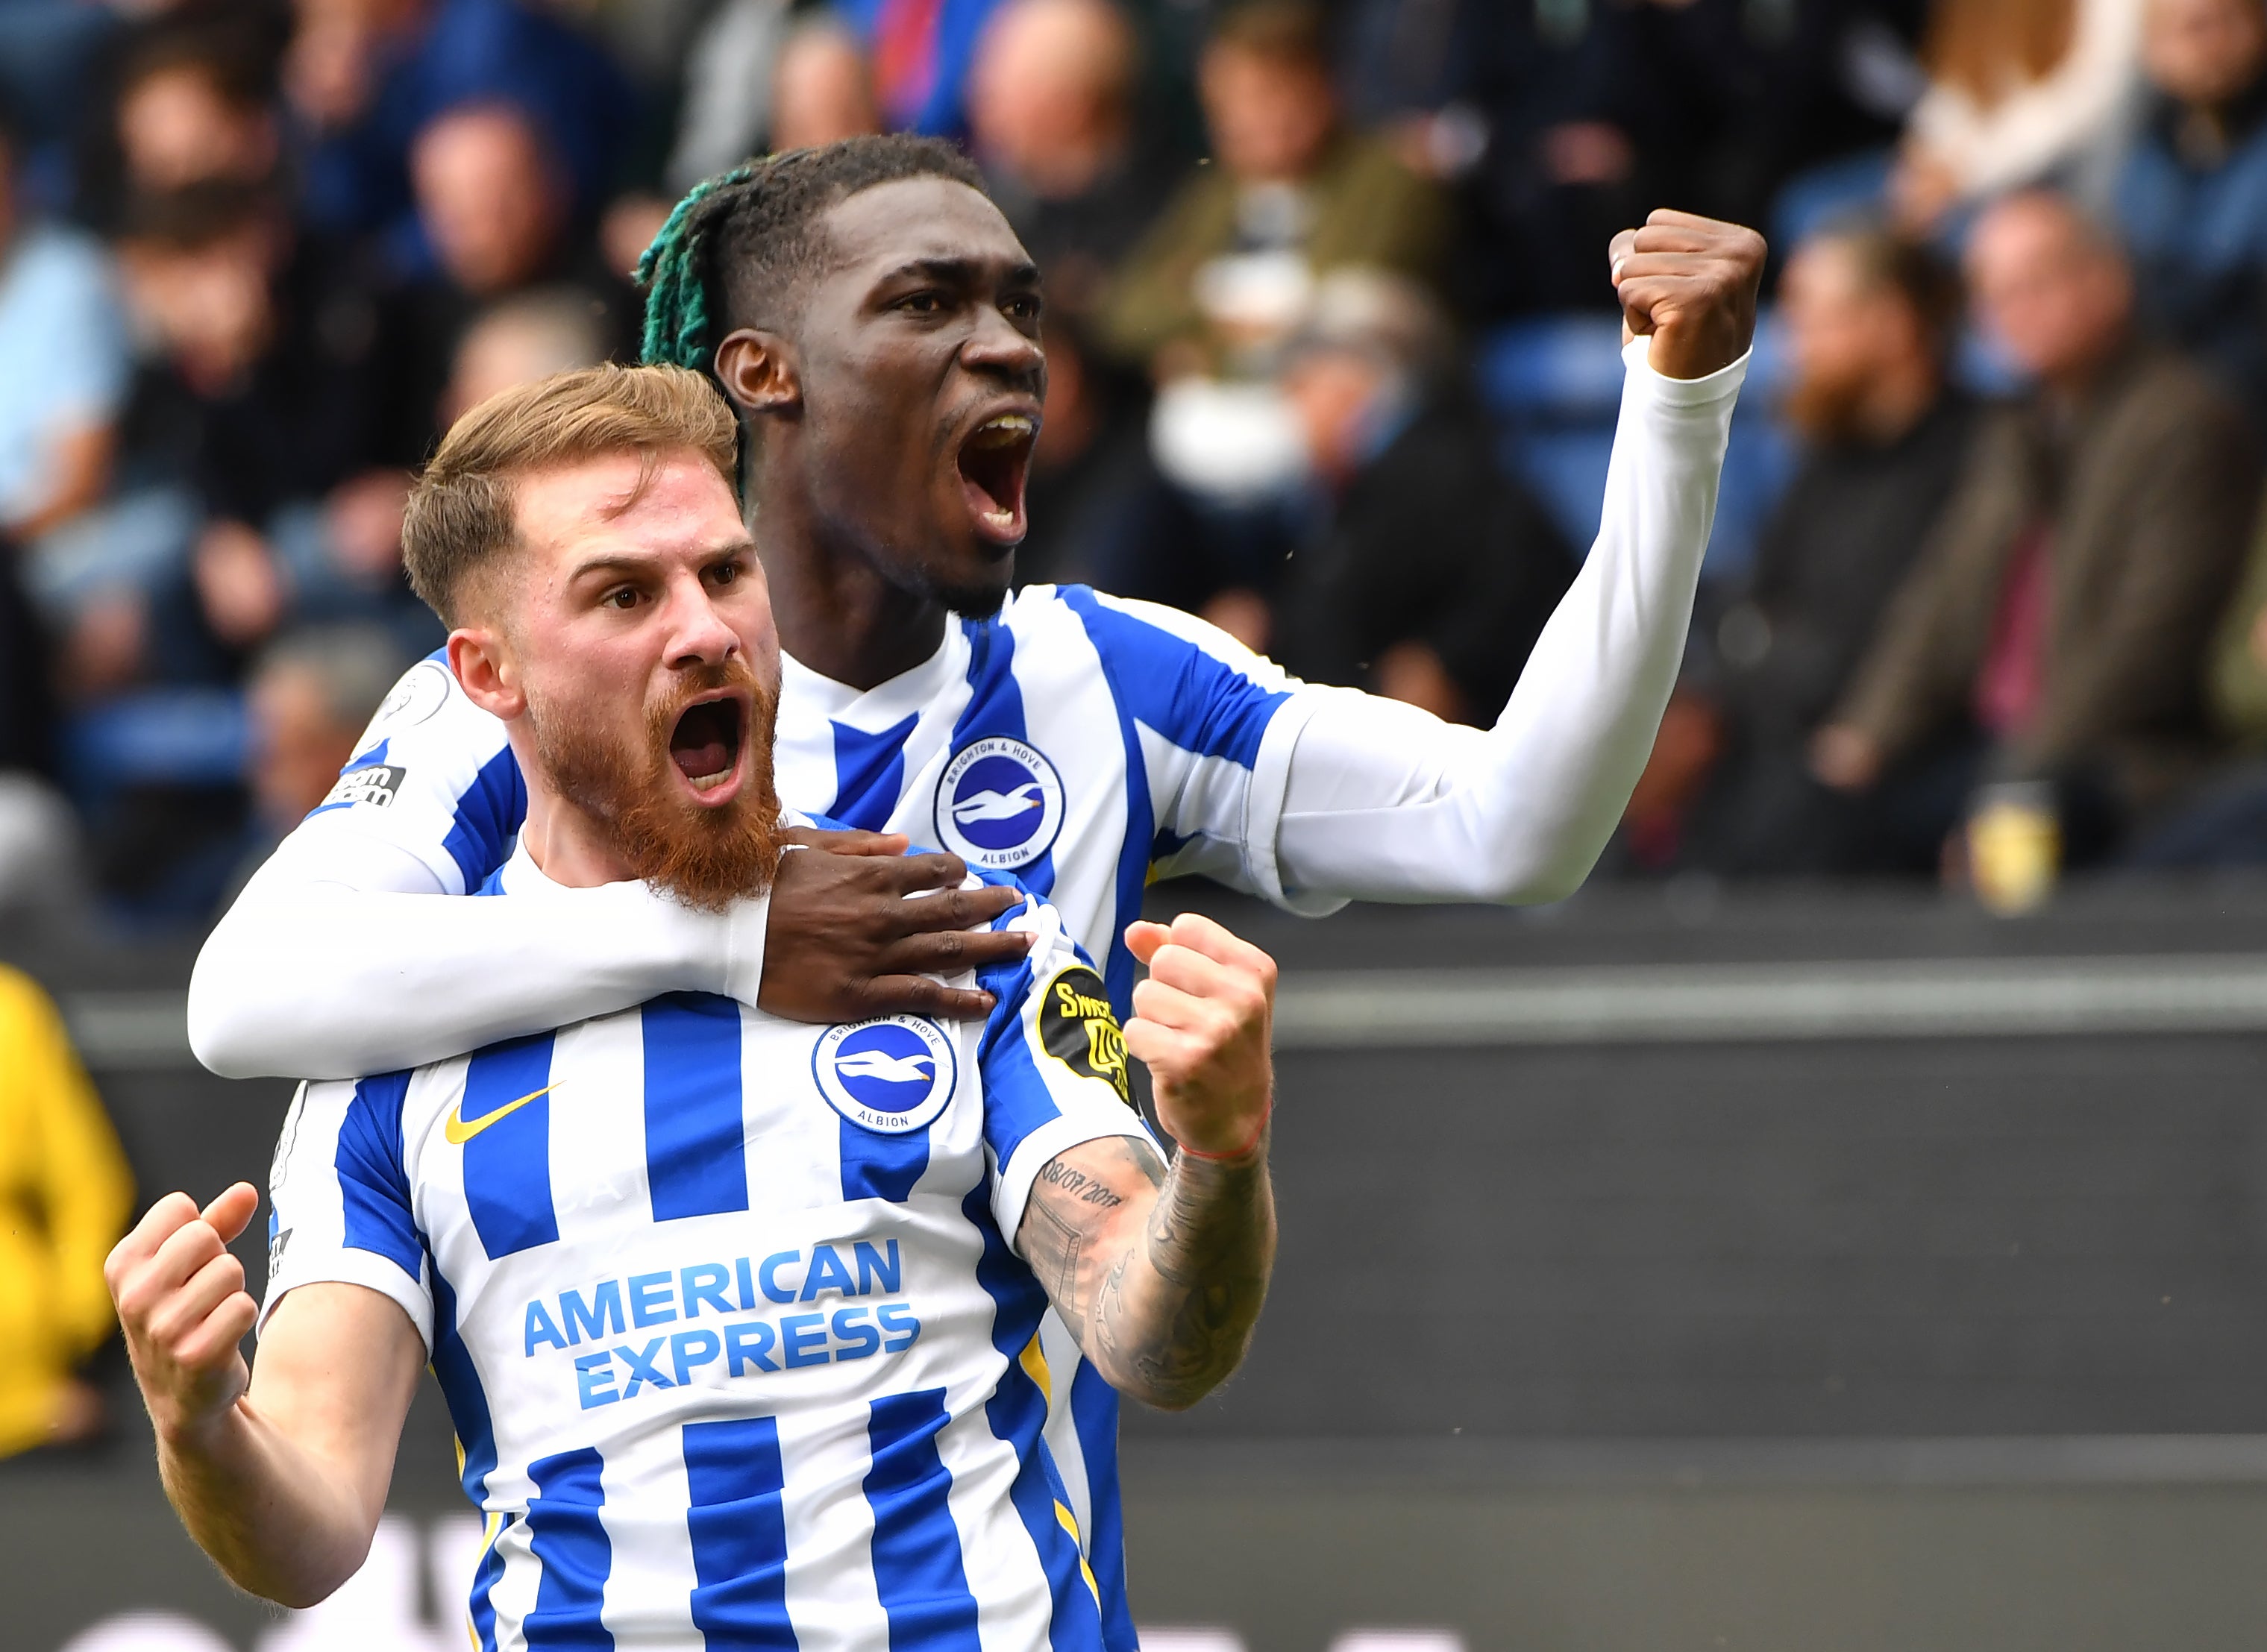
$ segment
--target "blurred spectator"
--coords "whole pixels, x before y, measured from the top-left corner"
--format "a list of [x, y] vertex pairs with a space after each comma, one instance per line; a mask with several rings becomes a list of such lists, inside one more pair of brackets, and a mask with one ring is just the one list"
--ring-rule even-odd
[[1158, 376], [1235, 367], [1285, 336], [1303, 311], [1316, 275], [1345, 265], [1370, 266], [1429, 278], [1444, 257], [1449, 224], [1446, 203], [1434, 186], [1408, 171], [1383, 141], [1343, 125], [1327, 60], [1319, 13], [1297, 0], [1250, 0], [1223, 16], [1204, 49], [1201, 87], [1214, 162], [1182, 186], [1163, 219], [1136, 249], [1101, 314], [1104, 344], [1126, 360], [1148, 363]]
[[792, 0], [723, 0], [702, 23], [684, 58], [684, 87], [674, 144], [664, 171], [667, 187], [676, 194], [769, 147], [777, 63], [788, 33]]
[[1027, 482], [1029, 532], [1016, 552], [1016, 584], [1089, 582], [1138, 595], [1149, 588], [1158, 548], [1175, 545], [1173, 502], [1161, 497], [1148, 454], [1145, 386], [1134, 376], [1096, 355], [1075, 318], [1051, 309], [1045, 326], [1048, 373], [1045, 416]]
[[[248, 683], [246, 699], [252, 730], [250, 783], [253, 806], [253, 838], [242, 871], [248, 877], [287, 833], [341, 786], [341, 771], [355, 756], [361, 735], [410, 660], [384, 630], [355, 626], [312, 627], [288, 633], [265, 649]], [[363, 770], [363, 785], [384, 785], [384, 775]]]
[[[1635, 32], [1642, 43], [1644, 104], [1636, 122], [1658, 200], [1729, 220], [1763, 225], [1781, 187], [1794, 173], [1889, 148], [1928, 85], [1913, 52], [1923, 7], [1912, 0], [1649, 0], [1634, 11]], [[1968, 11], [2022, 3], [2014, 0], [1956, 0]]]
[[606, 338], [585, 296], [573, 289], [534, 292], [501, 302], [482, 312], [464, 334], [438, 413], [437, 425], [444, 430], [472, 407], [493, 395], [550, 375], [599, 364], [606, 359]]
[[1045, 274], [1050, 308], [1089, 315], [1098, 304], [1109, 275], [1159, 214], [1175, 175], [1152, 150], [1137, 141], [1133, 100], [1140, 67], [1139, 43], [1129, 20], [1113, 0], [1006, 0], [984, 33], [971, 77], [970, 112], [975, 152], [985, 167], [993, 195]]
[[546, 145], [543, 131], [526, 113], [510, 105], [476, 103], [441, 114], [417, 135], [413, 156], [420, 216], [440, 266], [433, 275], [407, 283], [391, 303], [386, 332], [393, 378], [385, 446], [388, 459], [402, 465], [420, 462], [437, 436], [436, 411], [450, 377], [461, 336], [484, 305], [536, 289], [577, 292], [598, 322], [609, 355], [627, 355], [634, 347], [640, 303], [624, 275], [611, 270], [591, 243], [574, 234], [570, 192], [561, 161]]
[[80, 894], [77, 820], [53, 786], [55, 713], [47, 640], [18, 579], [17, 548], [0, 538], [0, 912], [70, 906]]
[[129, 373], [126, 326], [116, 301], [110, 264], [94, 242], [32, 216], [18, 196], [20, 140], [4, 108], [0, 108], [0, 530], [26, 542], [69, 520], [99, 498], [106, 483], [117, 414]]
[[556, 156], [572, 214], [588, 216], [605, 201], [633, 133], [637, 103], [628, 83], [603, 49], [543, 7], [505, 0], [298, 0], [298, 26], [285, 62], [285, 91], [304, 138], [305, 208], [312, 225], [324, 230], [390, 231], [399, 257], [421, 254], [411, 213], [410, 151], [419, 135], [444, 113], [471, 103], [508, 103], [527, 112]]
[[114, 1323], [102, 1270], [106, 1255], [125, 1230], [133, 1191], [130, 1175], [107, 1117], [75, 1054], [53, 1001], [31, 980], [12, 969], [0, 969], [0, 1205], [9, 1215], [0, 1224], [0, 1456], [87, 1438], [104, 1420], [99, 1396], [72, 1373], [107, 1338]]
[[1684, 860], [1731, 874], [1827, 873], [1854, 869], [1853, 823], [1843, 798], [1817, 786], [1805, 757], [1812, 734], [1838, 698], [1962, 475], [1975, 422], [1974, 404], [1946, 382], [1947, 358], [1962, 321], [1958, 277], [1921, 245], [1867, 227], [1823, 231], [1794, 252], [1781, 282], [1779, 312], [1793, 369], [1784, 413], [1806, 446], [1801, 467], [1766, 525], [1748, 588], [1714, 627], [1716, 676], [1710, 698], [1720, 714], [1725, 757], [1700, 804], [1684, 849]]
[[1971, 234], [1968, 271], [1981, 317], [2012, 359], [2039, 381], [2029, 398], [1982, 424], [1966, 471], [1925, 554], [1903, 585], [1849, 690], [1813, 744], [1814, 772], [1838, 791], [1871, 794], [1868, 815], [1903, 837], [1906, 858], [1926, 865], [1931, 845], [1960, 818], [1975, 778], [2036, 781], [2052, 786], [2067, 859], [2081, 865], [2112, 848], [2124, 828], [2192, 776], [2208, 745], [2200, 664], [2239, 567], [2258, 498], [2259, 470], [2242, 415], [2195, 367], [2135, 334], [2129, 268], [2108, 236], [2061, 196], [2032, 191], [1987, 208]]
[[1902, 223], [1915, 230], [1935, 226], [1948, 212], [2014, 186], [2046, 180], [2080, 185], [2072, 172], [2089, 150], [2099, 153], [2127, 119], [2137, 86], [2142, 0], [1934, 0], [1921, 52], [1931, 85], [1914, 110], [1891, 185], [1891, 201]]
[[166, 192], [204, 182], [264, 183], [274, 178], [281, 156], [281, 128], [272, 54], [252, 30], [206, 25], [154, 32], [128, 53], [121, 69], [110, 135], [118, 154], [121, 198]]
[[[350, 525], [370, 454], [374, 340], [367, 313], [329, 308], [319, 294], [296, 304], [286, 286], [293, 243], [271, 197], [256, 189], [207, 185], [136, 203], [121, 241], [135, 307], [157, 349], [137, 375], [122, 438], [126, 491], [71, 544], [79, 566], [57, 569], [54, 595], [67, 610], [128, 585], [143, 594], [150, 630], [130, 651], [99, 608], [82, 621], [76, 665], [82, 687], [104, 688], [142, 666], [169, 680], [229, 676], [236, 653], [256, 645], [296, 606], [314, 601], [360, 552], [353, 536], [326, 533], [325, 501]], [[184, 557], [194, 604], [178, 596]]]
[[1541, 630], [1574, 576], [1574, 559], [1543, 508], [1499, 468], [1490, 427], [1450, 368], [1447, 325], [1425, 291], [1405, 277], [1347, 267], [1324, 279], [1313, 314], [1293, 343], [1285, 376], [1324, 497], [1322, 515], [1288, 567], [1274, 602], [1274, 635], [1261, 640], [1288, 669], [1311, 680], [1359, 686], [1427, 708], [1450, 720], [1490, 723], [1507, 698]]
[[981, 34], [999, 0], [835, 0], [836, 9], [855, 29], [871, 61], [873, 90], [878, 109], [890, 129], [957, 137], [966, 132], [966, 83]]
[[780, 52], [772, 84], [770, 148], [776, 151], [825, 145], [844, 138], [881, 131], [882, 121], [869, 61], [857, 38], [835, 18], [819, 13], [799, 23], [790, 31]]
[[2135, 261], [2141, 309], [2152, 322], [2218, 371], [2267, 429], [2267, 4], [2261, 0], [2154, 0], [2148, 11], [2143, 51], [2151, 92], [2145, 122], [2124, 158], [2116, 193], [2117, 219]]

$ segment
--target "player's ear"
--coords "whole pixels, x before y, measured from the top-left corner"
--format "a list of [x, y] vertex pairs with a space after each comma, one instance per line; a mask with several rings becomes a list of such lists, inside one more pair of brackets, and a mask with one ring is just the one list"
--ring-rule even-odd
[[517, 665], [498, 627], [475, 624], [452, 629], [445, 645], [449, 664], [468, 698], [482, 709], [505, 721], [514, 720], [525, 712], [526, 701]]
[[799, 411], [802, 405], [799, 369], [791, 343], [781, 334], [752, 328], [740, 328], [729, 334], [718, 346], [715, 358], [715, 376], [737, 409], [751, 415], [789, 413]]

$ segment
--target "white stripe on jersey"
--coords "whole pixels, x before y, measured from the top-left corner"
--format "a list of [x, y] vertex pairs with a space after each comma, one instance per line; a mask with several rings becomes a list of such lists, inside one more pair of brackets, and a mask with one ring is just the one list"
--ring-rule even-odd
[[[892, 1019], [849, 1029], [802, 1027], [722, 999], [687, 993], [407, 1073], [303, 1090], [278, 1148], [268, 1318], [296, 1286], [334, 1279], [370, 1285], [401, 1304], [426, 1338], [465, 1447], [467, 1492], [502, 1527], [472, 1596], [473, 1636], [481, 1648], [721, 1645], [958, 1651], [1101, 1647], [1124, 1601], [1098, 1597], [1062, 1512], [1070, 1494], [1039, 1436], [1049, 1402], [1030, 1372], [1045, 1296], [1009, 1244], [1038, 1171], [1065, 1147], [1107, 1135], [1148, 1136], [1114, 1085], [1050, 1046], [1048, 986], [1067, 969], [1099, 991], [1051, 910], [1035, 904], [1006, 923], [1037, 936], [1030, 961], [985, 976], [1001, 1001], [987, 1027]], [[503, 880], [515, 898], [546, 898], [523, 857]]]

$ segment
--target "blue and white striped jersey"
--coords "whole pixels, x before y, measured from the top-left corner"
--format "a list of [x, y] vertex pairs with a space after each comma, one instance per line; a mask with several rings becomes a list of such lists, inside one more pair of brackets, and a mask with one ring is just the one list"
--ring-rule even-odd
[[[868, 691], [853, 691], [784, 659], [775, 757], [778, 793], [789, 808], [950, 849], [983, 871], [1009, 873], [1058, 909], [1071, 936], [1101, 963], [1112, 998], [1126, 1013], [1134, 970], [1121, 938], [1150, 878], [1198, 873], [1303, 910], [1333, 910], [1286, 895], [1273, 852], [1291, 752], [1317, 695], [1214, 628], [1176, 610], [1071, 587], [1029, 587], [987, 620], [949, 623], [943, 644], [925, 663]], [[525, 808], [525, 789], [501, 723], [469, 702], [438, 655], [412, 669], [379, 712], [315, 827], [375, 835], [417, 857], [445, 893], [474, 890], [509, 854]]]
[[[988, 620], [949, 622], [941, 647], [923, 664], [867, 691], [854, 691], [783, 658], [774, 762], [779, 796], [789, 808], [950, 848], [987, 874], [1010, 874], [1051, 903], [1074, 941], [1098, 961], [1119, 1014], [1128, 1014], [1134, 966], [1121, 938], [1151, 878], [1200, 873], [1310, 913], [1336, 908], [1284, 892], [1274, 851], [1292, 750], [1319, 696], [1211, 625], [1173, 610], [1070, 586], [1026, 588]], [[470, 702], [438, 654], [410, 669], [380, 710], [326, 803], [296, 834], [305, 844], [331, 833], [373, 837], [415, 858], [444, 893], [475, 891], [510, 852], [527, 804], [524, 784], [501, 722]], [[1042, 1329], [1053, 1382], [1047, 1434], [1111, 1616], [1110, 1652], [1132, 1652], [1134, 1626], [1122, 1608], [1123, 1538], [1116, 1507], [1118, 1400], [1052, 1313]]]
[[[488, 1522], [470, 1611], [480, 1648], [861, 1648], [907, 1652], [1103, 1648], [1105, 1617], [1124, 1617], [1083, 1561], [1071, 1490], [1042, 1436], [1051, 1378], [1038, 1330], [1046, 1298], [1012, 1244], [1033, 1180], [1048, 1159], [1085, 1140], [1148, 1134], [1126, 1101], [1122, 1046], [1098, 983], [1050, 910], [1035, 903], [1003, 921], [1038, 936], [1028, 962], [985, 975], [1000, 1004], [986, 1026], [903, 1017], [824, 1028], [788, 1022], [722, 998], [686, 993], [405, 1073], [304, 1087], [285, 1125], [272, 1177], [271, 1273], [261, 1321], [299, 1284], [349, 1281], [393, 1298], [424, 1335], [462, 1444], [464, 1487]], [[539, 899], [554, 888], [521, 856], [502, 878], [514, 897]]]

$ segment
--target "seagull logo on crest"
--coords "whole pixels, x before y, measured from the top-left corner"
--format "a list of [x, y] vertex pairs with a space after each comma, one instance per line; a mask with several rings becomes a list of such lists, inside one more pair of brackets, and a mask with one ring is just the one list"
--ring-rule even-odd
[[1045, 806], [1040, 783], [1034, 778], [1006, 793], [994, 790], [984, 790], [957, 800], [950, 807], [954, 821], [963, 824], [1007, 820]]
[[934, 1077], [935, 1057], [923, 1054], [892, 1056], [879, 1049], [869, 1049], [836, 1058], [834, 1065], [837, 1072], [845, 1077], [896, 1084], [927, 1083]]

